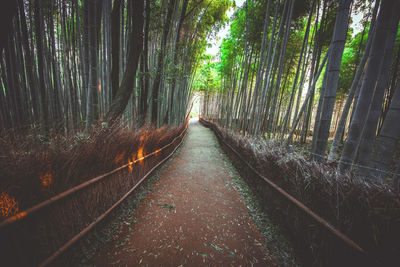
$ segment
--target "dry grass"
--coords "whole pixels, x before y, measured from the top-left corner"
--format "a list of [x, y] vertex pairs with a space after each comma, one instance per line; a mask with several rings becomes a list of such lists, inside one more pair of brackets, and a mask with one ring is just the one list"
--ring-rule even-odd
[[[146, 127], [135, 129], [117, 126], [96, 129], [89, 135], [78, 135], [68, 138], [57, 135], [46, 142], [34, 136], [8, 135], [3, 138], [0, 154], [4, 160], [0, 161], [0, 181], [1, 191], [15, 198], [19, 204], [19, 211], [24, 210], [50, 197], [97, 176], [103, 174], [142, 156], [152, 152], [168, 144], [185, 129], [183, 125], [178, 127], [164, 127], [157, 129]], [[0, 257], [3, 263], [14, 263], [11, 265], [36, 265], [84, 228], [117, 201], [131, 188], [152, 168], [172, 151], [181, 140], [179, 137], [171, 146], [155, 155], [137, 163], [94, 184], [30, 216], [19, 222], [0, 229]]]
[[369, 183], [364, 179], [355, 175], [337, 175], [334, 166], [319, 163], [312, 160], [299, 150], [290, 152], [278, 141], [271, 141], [246, 137], [215, 127], [214, 129], [222, 134], [224, 140], [237, 150], [241, 152], [244, 158], [261, 173], [306, 205], [349, 237], [367, 251], [364, 255], [357, 254], [344, 243], [335, 237], [304, 213], [300, 211], [255, 175], [232, 153], [228, 153], [236, 166], [252, 187], [264, 201], [268, 210], [279, 224], [286, 229], [302, 257], [305, 265], [340, 266], [374, 266], [379, 265], [396, 266], [400, 252], [400, 196], [392, 192], [389, 187]]
[[108, 128], [97, 128], [90, 135], [78, 134], [69, 138], [59, 135], [52, 136], [49, 141], [43, 141], [41, 136], [9, 134], [1, 138], [0, 149], [0, 192], [5, 192], [19, 201], [19, 210], [23, 210], [54, 195], [64, 191], [87, 180], [112, 170], [126, 163], [131, 159], [137, 157], [137, 152], [140, 146], [143, 146], [143, 154], [149, 153], [169, 143], [177, 134], [181, 128], [177, 127], [163, 127], [155, 130], [148, 126], [139, 129], [115, 126]]

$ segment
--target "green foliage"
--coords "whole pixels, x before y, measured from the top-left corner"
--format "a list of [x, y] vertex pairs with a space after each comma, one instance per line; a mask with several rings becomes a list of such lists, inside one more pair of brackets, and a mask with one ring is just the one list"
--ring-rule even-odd
[[228, 9], [234, 6], [234, 1], [230, 0], [193, 0], [189, 2], [186, 14], [184, 29], [186, 29], [187, 39], [183, 40], [185, 49], [186, 49], [192, 52], [188, 56], [187, 61], [199, 64], [206, 49], [208, 36], [209, 37], [216, 34], [220, 29], [224, 25], [229, 21], [226, 13]]
[[[234, 13], [230, 26], [230, 31], [227, 37], [223, 39], [220, 49], [220, 61], [221, 61], [219, 69], [221, 75], [226, 77], [230, 75], [242, 56], [244, 55], [245, 48], [246, 32], [247, 34], [248, 46], [257, 51], [261, 50], [261, 46], [266, 10], [268, 1], [250, 0]], [[286, 60], [290, 60], [294, 56], [298, 55], [302, 38], [304, 35], [304, 30], [308, 7], [311, 5], [310, 0], [301, 0], [296, 2], [294, 10], [292, 28], [293, 28], [293, 32], [289, 41]], [[273, 1], [270, 8], [270, 13], [269, 34], [267, 41], [271, 38], [273, 15], [273, 11], [277, 2]], [[295, 68], [295, 62], [294, 60], [289, 68]], [[251, 68], [256, 69], [257, 65], [253, 64]]]
[[201, 64], [199, 69], [196, 73], [193, 87], [195, 91], [204, 92], [215, 92], [218, 90], [220, 83], [220, 77], [218, 73], [218, 63], [213, 61], [213, 59], [211, 55], [204, 55], [202, 59], [202, 64]]
[[[366, 27], [364, 37], [362, 32], [359, 33], [352, 38], [351, 35], [348, 35], [348, 41], [346, 43], [342, 58], [341, 69], [339, 77], [338, 90], [337, 94], [339, 99], [346, 97], [347, 93], [348, 93], [352, 83], [354, 74], [363, 53], [366, 43], [368, 36], [369, 27]], [[361, 48], [360, 45], [361, 40], [362, 41]]]

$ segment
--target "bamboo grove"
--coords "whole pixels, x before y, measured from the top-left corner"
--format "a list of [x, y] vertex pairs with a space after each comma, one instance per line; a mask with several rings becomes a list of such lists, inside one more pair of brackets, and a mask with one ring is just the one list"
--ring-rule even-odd
[[[196, 89], [202, 92], [202, 115], [217, 122], [221, 126], [248, 135], [281, 140], [286, 146], [293, 143], [305, 145], [316, 160], [337, 163], [339, 173], [353, 170], [375, 182], [382, 182], [388, 179], [398, 188], [400, 168], [398, 142], [400, 138], [400, 89], [399, 71], [400, 55], [400, 36], [398, 27], [400, 15], [400, 1], [390, 0], [338, 0], [248, 0], [235, 13], [231, 21], [230, 32], [222, 43], [218, 61], [205, 57], [195, 83]], [[359, 14], [361, 30], [355, 34], [352, 27], [355, 14]]]
[[1, 12], [10, 21], [4, 21], [1, 47], [0, 76], [0, 121], [1, 129], [11, 129], [27, 130], [38, 129], [42, 133], [57, 132], [72, 133], [84, 129], [89, 130], [100, 121], [106, 122], [120, 120], [141, 126], [146, 123], [158, 126], [165, 124], [177, 124], [183, 121], [187, 112], [195, 70], [198, 62], [199, 56], [206, 47], [206, 38], [226, 21], [226, 10], [232, 5], [230, 1], [223, 0], [55, 0], [11, 0], [7, 3], [15, 7]]

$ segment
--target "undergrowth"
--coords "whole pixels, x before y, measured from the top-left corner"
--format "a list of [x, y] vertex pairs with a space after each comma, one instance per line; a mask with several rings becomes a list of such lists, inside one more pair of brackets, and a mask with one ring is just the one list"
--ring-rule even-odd
[[8, 200], [14, 200], [16, 207], [0, 213], [0, 220], [32, 206], [57, 194], [97, 176], [110, 171], [137, 158], [137, 157], [154, 151], [169, 143], [179, 132], [182, 127], [164, 127], [157, 129], [147, 126], [140, 128], [116, 125], [108, 127], [102, 123], [88, 134], [80, 132], [70, 136], [55, 134], [46, 137], [42, 135], [33, 133], [23, 134], [10, 131], [4, 134], [0, 138], [0, 194]]
[[244, 137], [239, 134], [222, 129], [215, 125], [210, 126], [221, 134], [224, 140], [236, 150], [259, 172], [264, 175], [349, 237], [366, 251], [360, 254], [356, 252], [341, 240], [334, 236], [317, 222], [301, 211], [259, 178], [231, 152], [226, 149], [234, 164], [256, 192], [264, 199], [264, 205], [276, 222], [287, 230], [286, 232], [294, 242], [298, 253], [302, 255], [305, 265], [330, 266], [396, 266], [398, 256], [400, 252], [400, 195], [392, 192], [389, 186], [374, 184], [354, 173], [339, 175], [336, 171], [335, 166], [316, 162], [300, 149], [289, 150], [278, 141]]

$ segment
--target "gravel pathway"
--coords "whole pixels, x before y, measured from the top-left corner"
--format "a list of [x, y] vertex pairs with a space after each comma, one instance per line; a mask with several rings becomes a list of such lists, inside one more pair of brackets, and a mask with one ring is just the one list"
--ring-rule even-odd
[[110, 265], [123, 266], [201, 266], [275, 266], [261, 235], [247, 210], [245, 201], [234, 187], [232, 180], [232, 169], [226, 164], [227, 158], [222, 152], [213, 133], [196, 122], [190, 124], [189, 131], [183, 144], [175, 156], [171, 164], [161, 173], [161, 177], [153, 186], [134, 213], [131, 220], [125, 221], [122, 230], [113, 240], [103, 247], [93, 261], [96, 266], [106, 266]]

